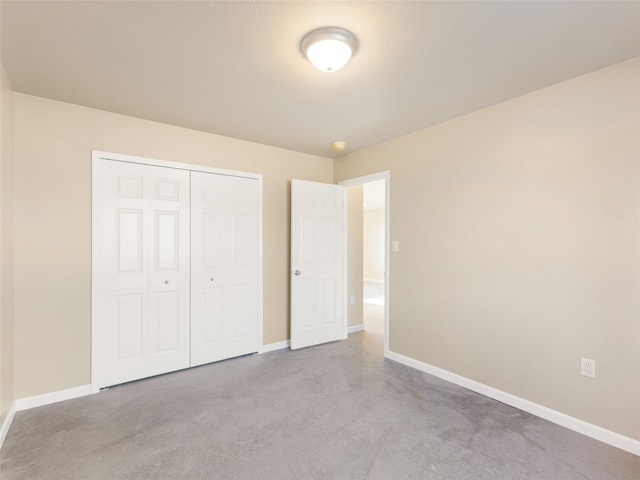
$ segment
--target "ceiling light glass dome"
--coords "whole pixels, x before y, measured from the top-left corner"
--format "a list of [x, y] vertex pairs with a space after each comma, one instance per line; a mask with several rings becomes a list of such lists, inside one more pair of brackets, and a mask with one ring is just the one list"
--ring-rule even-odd
[[347, 64], [355, 51], [357, 46], [357, 41], [354, 35], [350, 32], [344, 29], [336, 27], [325, 27], [313, 31], [306, 35], [303, 39], [300, 47], [302, 52], [316, 68], [324, 72], [334, 72], [339, 70]]

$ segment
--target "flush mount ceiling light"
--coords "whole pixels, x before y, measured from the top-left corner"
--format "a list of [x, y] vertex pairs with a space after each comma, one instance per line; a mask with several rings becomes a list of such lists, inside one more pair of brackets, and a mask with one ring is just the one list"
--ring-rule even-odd
[[342, 152], [346, 147], [346, 142], [342, 141], [334, 141], [332, 145], [333, 150], [337, 152]]
[[303, 39], [300, 46], [302, 52], [316, 68], [324, 72], [334, 72], [339, 70], [346, 65], [355, 51], [357, 46], [357, 41], [355, 36], [350, 32], [344, 29], [336, 27], [324, 27], [315, 30], [307, 34]]

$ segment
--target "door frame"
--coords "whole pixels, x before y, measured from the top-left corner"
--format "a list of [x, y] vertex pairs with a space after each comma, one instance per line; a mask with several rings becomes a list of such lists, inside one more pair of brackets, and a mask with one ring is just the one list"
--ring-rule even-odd
[[[389, 350], [389, 287], [390, 277], [389, 273], [390, 247], [390, 173], [391, 171], [387, 170], [367, 175], [346, 179], [338, 182], [338, 184], [347, 187], [360, 185], [371, 182], [381, 180], [385, 180], [385, 246], [384, 250], [385, 254], [384, 264], [385, 268], [384, 277], [384, 354], [387, 358]], [[345, 265], [344, 269], [345, 281], [345, 286], [349, 284], [347, 282], [348, 274], [348, 261], [349, 251], [347, 247], [347, 236], [345, 233]], [[345, 195], [345, 218], [348, 222], [348, 195]]]
[[[96, 253], [98, 245], [97, 207], [98, 180], [97, 176], [97, 162], [101, 160], [107, 160], [193, 171], [254, 179], [258, 181], [258, 235], [257, 310], [257, 339], [256, 352], [260, 353], [264, 352], [263, 327], [263, 175], [255, 173], [223, 169], [187, 163], [168, 161], [143, 157], [92, 150], [92, 178], [91, 203], [92, 213], [91, 278], [91, 323], [93, 332], [93, 322], [96, 317], [94, 309], [95, 304], [94, 297], [95, 293], [93, 287], [96, 283], [94, 276], [97, 271]], [[91, 393], [99, 392], [99, 387], [93, 382], [96, 377], [95, 362], [91, 361]], [[96, 347], [96, 339], [91, 334], [91, 356]]]

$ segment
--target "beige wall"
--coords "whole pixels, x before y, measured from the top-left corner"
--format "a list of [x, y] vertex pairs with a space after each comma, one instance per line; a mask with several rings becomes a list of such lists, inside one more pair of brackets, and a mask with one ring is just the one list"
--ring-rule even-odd
[[90, 383], [91, 149], [264, 174], [264, 343], [271, 343], [288, 339], [289, 231], [290, 178], [327, 182], [332, 182], [333, 164], [331, 159], [318, 157], [49, 100], [22, 94], [15, 94], [15, 231], [16, 237], [15, 262], [15, 306], [16, 398], [22, 398]]
[[[399, 251], [390, 255], [390, 350], [441, 368], [636, 439], [640, 437], [640, 197], [640, 57], [349, 155], [335, 161], [336, 181], [390, 169], [391, 238], [399, 241]], [[597, 379], [580, 376], [580, 356], [597, 360]]]
[[0, 65], [0, 425], [2, 425], [14, 399], [14, 345], [13, 286], [14, 282], [13, 255], [13, 182], [14, 130], [13, 93], [11, 84], [2, 65]]
[[364, 211], [363, 224], [363, 276], [366, 281], [380, 282], [384, 283], [385, 255], [385, 209], [373, 209]]
[[[348, 226], [348, 326], [363, 325], [363, 286], [362, 282], [363, 262], [363, 185], [355, 185], [347, 188], [348, 202], [348, 210], [347, 214]], [[352, 296], [355, 302], [351, 304]]]
[[[400, 250], [390, 257], [390, 349], [631, 437], [640, 439], [640, 270], [640, 58], [548, 88], [353, 154], [331, 160], [19, 94], [15, 95], [15, 180], [5, 173], [13, 168], [6, 153], [11, 137], [9, 83], [2, 76], [2, 216], [0, 221], [4, 278], [7, 242], [11, 235], [11, 189], [15, 188], [15, 344], [11, 343], [5, 290], [12, 284], [3, 280], [0, 355], [0, 397], [2, 413], [9, 407], [6, 401], [90, 383], [90, 150], [95, 149], [264, 174], [264, 343], [288, 339], [289, 223], [289, 179], [294, 178], [330, 182], [386, 170], [391, 170], [391, 238], [400, 241]], [[597, 360], [596, 380], [579, 376], [580, 355]], [[15, 345], [15, 396], [12, 392], [11, 356]]]

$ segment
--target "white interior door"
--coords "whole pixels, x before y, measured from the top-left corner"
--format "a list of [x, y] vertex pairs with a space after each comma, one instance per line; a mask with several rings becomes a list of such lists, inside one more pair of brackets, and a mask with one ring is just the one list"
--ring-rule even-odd
[[192, 235], [191, 240], [192, 271], [191, 290], [192, 303], [191, 318], [191, 366], [198, 365], [255, 352], [258, 347], [258, 181], [254, 179], [198, 172], [191, 172]]
[[345, 308], [346, 295], [344, 287], [345, 227], [344, 186], [296, 180], [292, 180], [291, 205], [291, 348], [296, 349], [346, 338], [347, 334]]
[[190, 222], [189, 171], [101, 159], [94, 163], [95, 172], [94, 211], [94, 269], [92, 339], [93, 384], [98, 388], [189, 367], [189, 230]]

